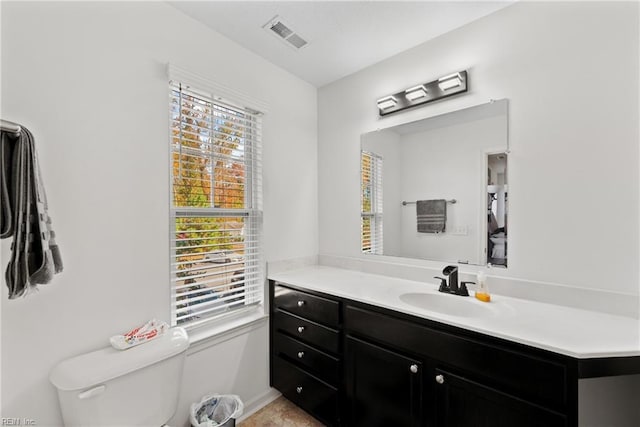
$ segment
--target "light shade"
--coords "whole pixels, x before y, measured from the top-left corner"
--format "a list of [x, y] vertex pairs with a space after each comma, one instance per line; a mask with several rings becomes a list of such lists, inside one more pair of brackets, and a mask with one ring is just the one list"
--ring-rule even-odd
[[427, 95], [427, 90], [424, 85], [419, 85], [414, 87], [410, 88], [405, 91], [405, 96], [408, 100], [413, 102], [414, 100], [426, 97]]
[[377, 101], [378, 108], [381, 110], [385, 110], [394, 107], [397, 103], [397, 99], [393, 96], [389, 96], [382, 98]]
[[445, 91], [455, 87], [461, 86], [462, 82], [462, 78], [460, 73], [455, 73], [450, 75], [443, 77], [438, 80], [438, 84], [441, 90]]

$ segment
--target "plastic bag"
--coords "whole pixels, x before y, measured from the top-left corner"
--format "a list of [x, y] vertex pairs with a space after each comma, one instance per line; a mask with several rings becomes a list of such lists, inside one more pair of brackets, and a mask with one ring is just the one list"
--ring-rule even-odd
[[165, 333], [169, 329], [169, 325], [166, 322], [153, 319], [146, 323], [127, 332], [121, 335], [115, 335], [110, 338], [110, 342], [113, 347], [119, 350], [125, 350], [127, 349], [149, 341]]
[[[235, 419], [243, 414], [243, 404], [240, 398], [235, 395], [219, 395], [215, 394], [203, 397], [200, 402], [191, 405], [191, 415], [190, 420], [193, 427], [214, 427], [221, 426], [231, 419]], [[235, 423], [230, 424], [235, 426]]]

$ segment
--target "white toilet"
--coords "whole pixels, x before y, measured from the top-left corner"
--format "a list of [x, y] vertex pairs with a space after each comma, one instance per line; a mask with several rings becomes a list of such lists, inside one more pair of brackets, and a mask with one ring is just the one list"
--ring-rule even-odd
[[101, 426], [117, 427], [134, 426], [159, 427], [172, 418], [177, 407], [184, 361], [189, 343], [187, 333], [183, 328], [176, 327], [170, 329], [161, 336], [151, 341], [126, 350], [117, 350], [111, 347], [105, 348], [62, 361], [51, 371], [50, 380], [57, 390], [65, 426]]
[[504, 259], [506, 256], [506, 238], [503, 233], [498, 233], [497, 235], [489, 237], [492, 243], [493, 243], [493, 247], [491, 257], [497, 259]]

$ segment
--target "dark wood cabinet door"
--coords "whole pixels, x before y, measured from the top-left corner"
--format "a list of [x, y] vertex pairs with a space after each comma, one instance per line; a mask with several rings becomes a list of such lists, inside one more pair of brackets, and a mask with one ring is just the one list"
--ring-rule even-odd
[[436, 395], [435, 412], [436, 410], [437, 427], [567, 427], [566, 416], [501, 392], [465, 378], [436, 368], [434, 376]]
[[352, 337], [348, 337], [346, 345], [346, 389], [348, 401], [349, 421], [347, 425], [351, 427], [374, 427], [378, 426], [413, 427], [423, 426], [423, 410], [422, 406], [423, 396], [423, 365], [420, 361]]

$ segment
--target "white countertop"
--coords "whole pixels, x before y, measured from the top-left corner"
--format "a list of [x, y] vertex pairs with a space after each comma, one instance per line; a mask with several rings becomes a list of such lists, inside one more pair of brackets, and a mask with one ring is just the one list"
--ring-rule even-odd
[[[491, 295], [491, 302], [485, 303], [473, 298], [437, 293], [437, 284], [413, 281], [343, 269], [315, 265], [291, 271], [269, 274], [270, 279], [412, 315], [523, 344], [578, 358], [640, 356], [640, 331], [638, 319], [508, 297], [499, 295]], [[409, 293], [436, 294], [435, 298], [452, 298], [443, 302], [455, 304], [457, 300], [472, 312], [479, 311], [479, 315], [468, 317], [455, 316], [404, 302], [400, 295]]]

